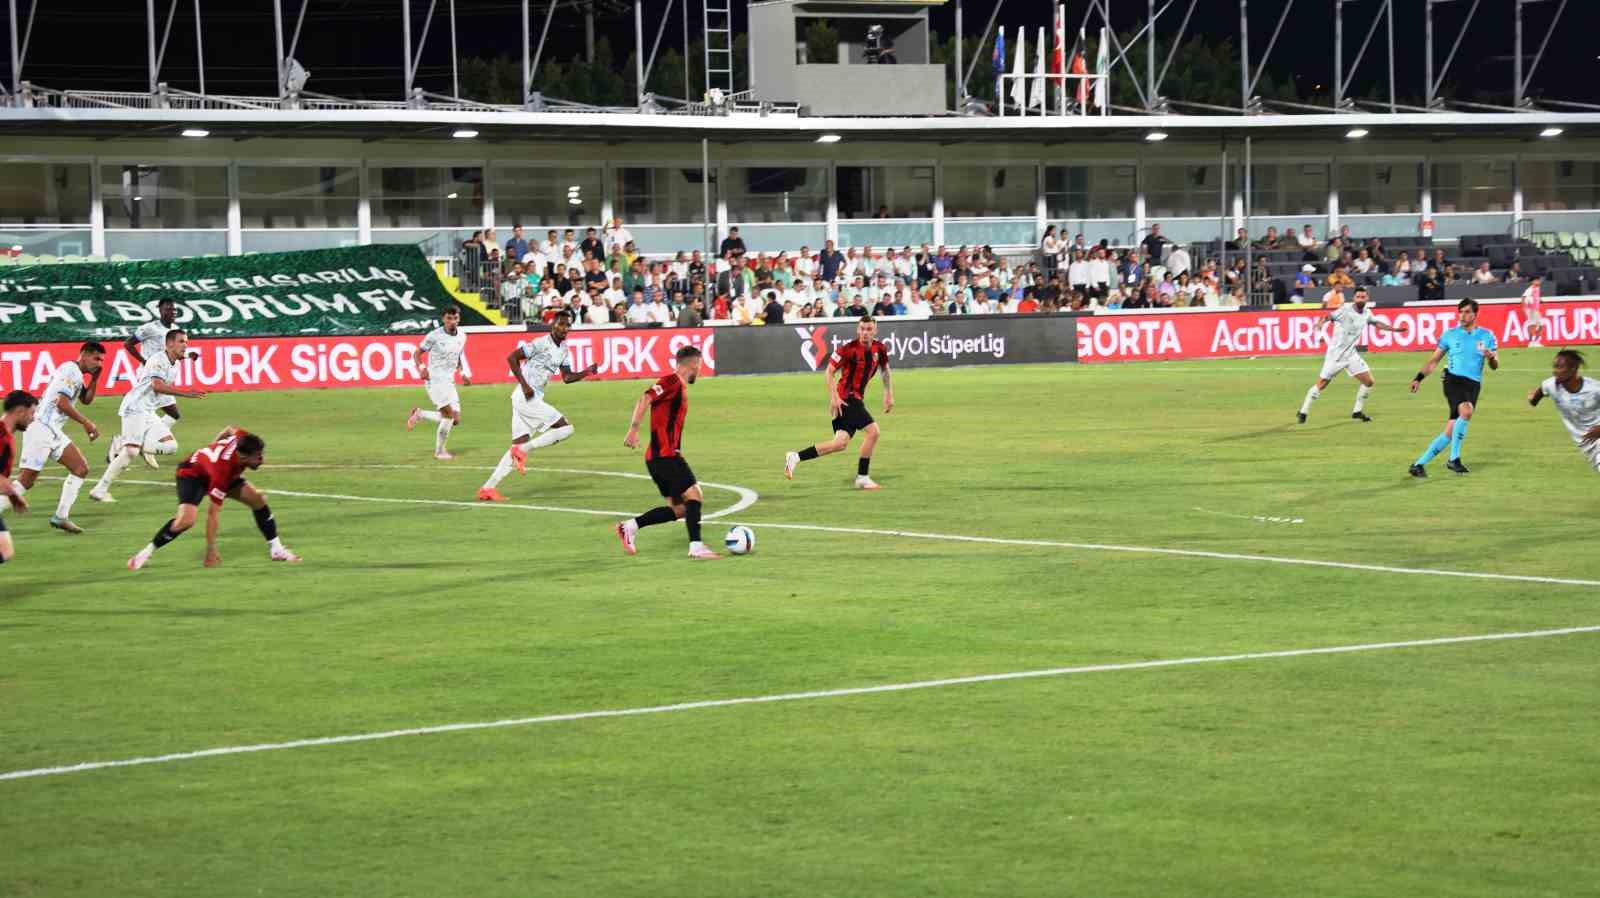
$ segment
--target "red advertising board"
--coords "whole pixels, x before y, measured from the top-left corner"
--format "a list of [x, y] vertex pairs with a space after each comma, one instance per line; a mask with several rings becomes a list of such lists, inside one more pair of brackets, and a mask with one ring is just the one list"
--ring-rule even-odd
[[[251, 338], [192, 341], [190, 348], [200, 356], [180, 365], [179, 385], [212, 391], [415, 385], [423, 378], [415, 357], [420, 336]], [[568, 337], [574, 371], [599, 363], [601, 379], [657, 378], [672, 370], [674, 353], [685, 344], [699, 346], [704, 354], [702, 373], [715, 374], [714, 332], [711, 328], [572, 331]], [[0, 344], [0, 393], [19, 388], [37, 393], [44, 389], [56, 365], [76, 357], [78, 344], [44, 343], [40, 344]], [[505, 360], [519, 342], [539, 335], [521, 332], [470, 333], [464, 365], [475, 383], [510, 383], [514, 379]], [[137, 360], [119, 345], [110, 347], [101, 395], [125, 394], [137, 369]]]
[[[1310, 354], [1324, 352], [1327, 337], [1314, 326], [1321, 310], [1106, 315], [1081, 318], [1077, 323], [1079, 362], [1108, 362]], [[1370, 351], [1419, 351], [1435, 349], [1439, 335], [1457, 323], [1453, 305], [1377, 309], [1374, 317], [1391, 325], [1408, 324], [1407, 334], [1394, 334], [1369, 328], [1365, 343]], [[1600, 300], [1588, 299], [1544, 302], [1545, 346], [1600, 344]], [[1478, 323], [1494, 333], [1501, 347], [1525, 347], [1528, 342], [1526, 319], [1519, 303], [1481, 305]]]

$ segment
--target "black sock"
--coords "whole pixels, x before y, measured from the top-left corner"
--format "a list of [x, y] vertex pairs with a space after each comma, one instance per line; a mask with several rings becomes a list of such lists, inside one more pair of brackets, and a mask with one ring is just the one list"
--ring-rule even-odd
[[812, 460], [818, 458], [819, 454], [814, 446], [809, 446], [797, 452], [801, 461]]
[[153, 538], [151, 543], [158, 549], [163, 547], [177, 538], [179, 534], [174, 532], [171, 528], [174, 520], [170, 520], [164, 524]]
[[864, 477], [868, 475], [871, 459], [870, 457], [861, 457], [858, 461], [858, 476]]
[[692, 543], [701, 541], [702, 536], [701, 529], [701, 522], [702, 502], [693, 500], [685, 501], [685, 514], [684, 518], [688, 532], [689, 539]]
[[256, 524], [265, 539], [270, 542], [278, 537], [278, 532], [276, 523], [269, 506], [265, 505], [253, 511]]
[[636, 525], [641, 528], [675, 521], [677, 516], [671, 507], [662, 506], [653, 509], [635, 518]]

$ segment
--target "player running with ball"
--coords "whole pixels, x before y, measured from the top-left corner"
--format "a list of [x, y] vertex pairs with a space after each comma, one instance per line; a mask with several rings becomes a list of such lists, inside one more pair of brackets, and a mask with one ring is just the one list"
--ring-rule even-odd
[[1341, 371], [1347, 372], [1360, 383], [1351, 415], [1352, 419], [1368, 422], [1372, 419], [1364, 413], [1364, 405], [1375, 383], [1369, 367], [1357, 349], [1369, 325], [1381, 331], [1405, 333], [1408, 325], [1393, 326], [1373, 318], [1373, 310], [1368, 305], [1368, 291], [1363, 288], [1356, 291], [1353, 303], [1346, 303], [1332, 309], [1316, 322], [1315, 328], [1320, 332], [1324, 324], [1331, 321], [1335, 327], [1329, 339], [1324, 361], [1317, 380], [1307, 392], [1297, 416], [1299, 423], [1305, 424], [1312, 404]]
[[407, 431], [413, 430], [420, 419], [436, 423], [435, 459], [450, 460], [455, 457], [445, 449], [450, 432], [460, 421], [460, 399], [455, 383], [455, 375], [459, 370], [463, 386], [471, 386], [471, 380], [463, 366], [463, 361], [467, 335], [459, 330], [460, 308], [451, 304], [442, 310], [440, 327], [430, 332], [418, 346], [418, 356], [426, 355], [425, 390], [435, 411], [413, 407], [406, 422]]
[[278, 535], [277, 524], [264, 496], [243, 477], [245, 471], [259, 469], [264, 459], [264, 442], [261, 438], [233, 425], [222, 431], [213, 442], [192, 454], [176, 471], [176, 485], [179, 502], [176, 514], [160, 528], [150, 543], [127, 561], [128, 570], [138, 571], [147, 563], [155, 551], [171, 542], [194, 525], [198, 516], [198, 506], [208, 496], [211, 501], [207, 516], [204, 567], [221, 565], [217, 544], [221, 507], [226, 499], [234, 498], [251, 508], [258, 528], [268, 543], [270, 560], [293, 563], [301, 561], [300, 557], [284, 546]]
[[1480, 393], [1485, 361], [1493, 371], [1498, 369], [1497, 343], [1492, 332], [1476, 326], [1478, 302], [1464, 298], [1458, 305], [1459, 326], [1449, 329], [1441, 336], [1436, 350], [1413, 379], [1409, 392], [1416, 393], [1421, 383], [1445, 355], [1449, 358], [1443, 381], [1443, 388], [1449, 410], [1449, 419], [1445, 429], [1429, 445], [1408, 470], [1409, 475], [1418, 478], [1428, 477], [1424, 466], [1448, 446], [1450, 453], [1446, 468], [1459, 474], [1465, 474], [1469, 471], [1460, 458], [1462, 445]]
[[639, 429], [647, 408], [650, 416], [650, 440], [645, 453], [646, 468], [667, 504], [617, 524], [615, 530], [627, 554], [636, 555], [636, 535], [640, 528], [684, 519], [690, 541], [688, 555], [692, 559], [715, 559], [723, 557], [706, 547], [702, 540], [701, 523], [703, 495], [695, 476], [681, 453], [683, 429], [687, 413], [686, 387], [696, 381], [702, 360], [701, 351], [694, 346], [683, 346], [675, 355], [676, 369], [648, 388], [636, 403], [624, 441], [626, 448], [637, 448], [640, 440]]
[[1581, 376], [1580, 370], [1584, 362], [1584, 357], [1574, 350], [1561, 350], [1556, 356], [1553, 365], [1553, 374], [1527, 396], [1529, 404], [1536, 407], [1546, 396], [1552, 398], [1568, 432], [1588, 462], [1600, 473], [1600, 380]]
[[843, 345], [830, 356], [826, 377], [834, 435], [832, 439], [785, 455], [785, 478], [792, 479], [798, 463], [844, 450], [857, 431], [865, 433], [858, 461], [858, 471], [854, 484], [857, 489], [876, 490], [881, 487], [869, 477], [871, 458], [880, 434], [879, 427], [867, 410], [864, 401], [864, 391], [874, 374], [881, 370], [884, 387], [884, 414], [891, 413], [894, 404], [887, 346], [876, 338], [877, 325], [873, 318], [866, 316], [858, 322], [856, 339]]

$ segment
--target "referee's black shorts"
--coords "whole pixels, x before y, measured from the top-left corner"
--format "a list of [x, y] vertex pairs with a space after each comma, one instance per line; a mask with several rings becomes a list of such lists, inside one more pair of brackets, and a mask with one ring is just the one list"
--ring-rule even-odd
[[859, 398], [851, 398], [843, 401], [839, 415], [832, 420], [833, 432], [844, 432], [853, 437], [859, 431], [874, 423], [874, 420], [866, 408], [863, 400]]
[[1463, 401], [1477, 406], [1482, 382], [1469, 378], [1458, 376], [1446, 371], [1443, 377], [1443, 391], [1449, 407], [1449, 419], [1454, 420], [1459, 418], [1459, 408]]

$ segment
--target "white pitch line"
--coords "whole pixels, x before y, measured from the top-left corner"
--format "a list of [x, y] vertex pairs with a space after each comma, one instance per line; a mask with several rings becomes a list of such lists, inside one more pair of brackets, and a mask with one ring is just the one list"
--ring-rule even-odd
[[223, 747], [109, 761], [90, 762], [0, 773], [0, 782], [113, 768], [159, 764], [221, 756], [384, 740], [405, 737], [595, 719], [628, 717], [756, 704], [765, 704], [900, 692], [1003, 681], [1058, 677], [1090, 673], [1142, 670], [1244, 661], [1289, 658], [1547, 637], [1600, 632], [1600, 626], [1580, 626], [1567, 628], [1273, 651], [1065, 667], [758, 696], [694, 701], [632, 708], [600, 710], [410, 728], [378, 732]]

